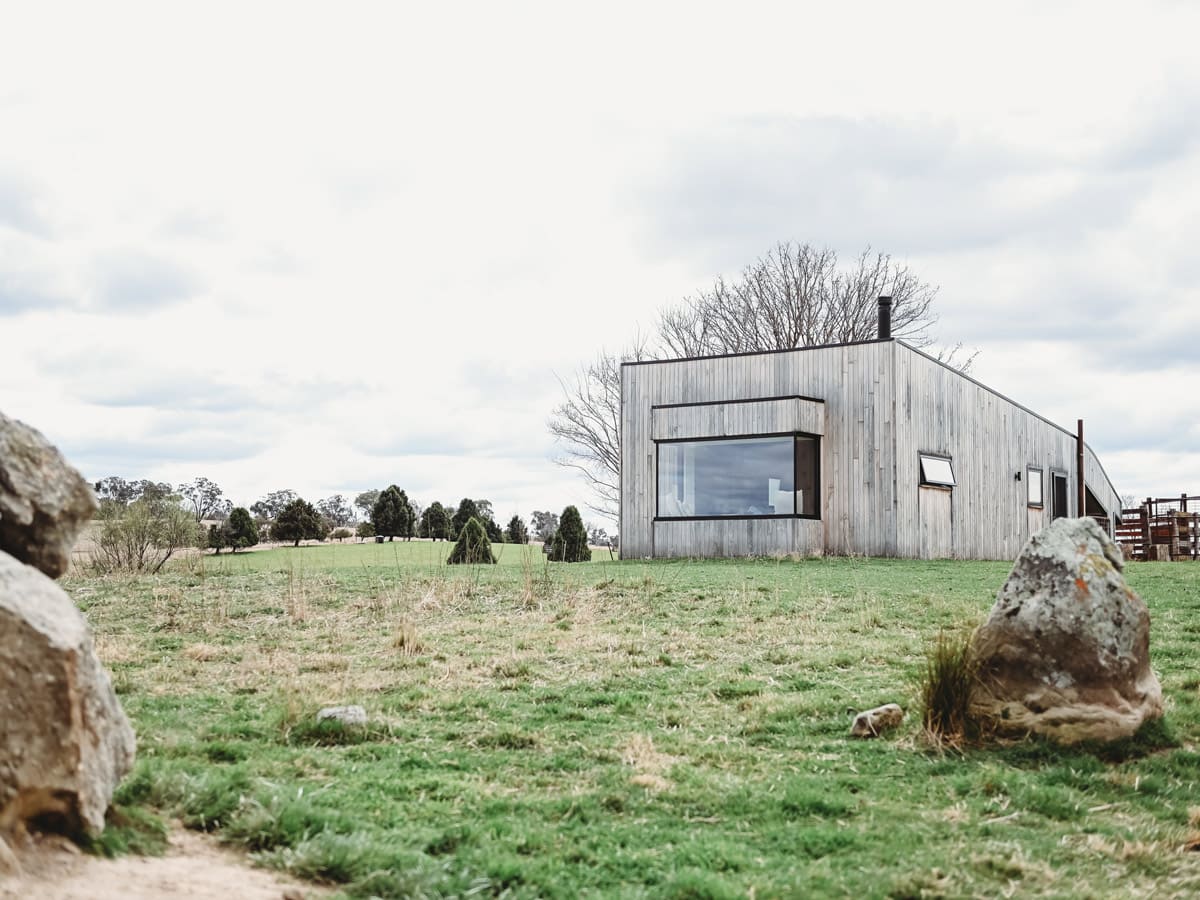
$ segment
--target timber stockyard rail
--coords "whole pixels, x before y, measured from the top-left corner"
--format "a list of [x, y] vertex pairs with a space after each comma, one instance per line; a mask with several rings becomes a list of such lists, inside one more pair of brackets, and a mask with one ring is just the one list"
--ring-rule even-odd
[[1177, 497], [1163, 498], [1148, 498], [1138, 507], [1123, 509], [1115, 537], [1123, 549], [1127, 559], [1162, 561], [1200, 560], [1200, 497], [1183, 494]]

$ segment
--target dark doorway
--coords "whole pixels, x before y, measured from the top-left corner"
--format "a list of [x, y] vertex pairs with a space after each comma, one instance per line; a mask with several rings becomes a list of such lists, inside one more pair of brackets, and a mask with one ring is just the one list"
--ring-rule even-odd
[[1051, 473], [1052, 489], [1052, 519], [1067, 517], [1069, 513], [1068, 498], [1068, 482], [1066, 474]]

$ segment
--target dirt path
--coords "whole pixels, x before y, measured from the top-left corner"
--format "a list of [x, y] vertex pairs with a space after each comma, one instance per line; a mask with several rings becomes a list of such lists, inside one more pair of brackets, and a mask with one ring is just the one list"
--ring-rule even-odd
[[170, 848], [163, 857], [126, 857], [110, 860], [84, 855], [63, 839], [29, 840], [15, 852], [21, 871], [5, 875], [0, 865], [0, 900], [35, 898], [42, 900], [161, 900], [168, 897], [189, 900], [312, 900], [329, 896], [327, 892], [263, 869], [252, 868], [244, 858], [222, 847], [206, 836], [178, 829], [170, 835]]

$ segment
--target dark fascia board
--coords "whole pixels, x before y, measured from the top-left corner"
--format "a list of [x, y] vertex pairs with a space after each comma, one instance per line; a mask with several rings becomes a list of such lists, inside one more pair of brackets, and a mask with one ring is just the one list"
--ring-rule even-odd
[[621, 362], [621, 366], [638, 366], [724, 359], [741, 357], [775, 355], [783, 353], [789, 353], [897, 342], [893, 337], [887, 339], [875, 339], [860, 341], [807, 346], [759, 351], [750, 351], [704, 356], [628, 361]]
[[[894, 343], [952, 372], [959, 377], [971, 383], [1065, 434], [1072, 439], [1077, 439], [1078, 434], [1050, 420], [1038, 413], [944, 362], [921, 350], [901, 340], [895, 340]], [[1091, 450], [1093, 459], [1100, 470], [1114, 496], [1120, 497], [1098, 456], [1085, 439], [1084, 446]]]
[[729, 400], [706, 401], [685, 403], [655, 404], [651, 405], [652, 410], [740, 404], [789, 400], [798, 400], [825, 404], [823, 399], [799, 395], [785, 395], [779, 396], [748, 398]]

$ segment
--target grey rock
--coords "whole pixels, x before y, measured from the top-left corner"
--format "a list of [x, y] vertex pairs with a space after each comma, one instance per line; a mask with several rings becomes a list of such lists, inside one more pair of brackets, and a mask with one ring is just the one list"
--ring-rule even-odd
[[871, 738], [879, 736], [884, 732], [898, 727], [903, 720], [904, 712], [898, 704], [890, 703], [860, 713], [855, 716], [851, 729], [851, 735], [855, 737]]
[[71, 551], [80, 528], [90, 520], [97, 507], [95, 496], [87, 482], [37, 430], [0, 413], [0, 550], [39, 569], [52, 578], [57, 578], [67, 571]]
[[346, 725], [363, 726], [367, 725], [367, 715], [365, 709], [358, 705], [324, 707], [317, 714], [317, 721], [336, 720]]
[[973, 644], [980, 677], [971, 697], [971, 715], [1001, 734], [1042, 734], [1063, 744], [1085, 740], [1113, 740], [1133, 734], [1145, 722], [1163, 715], [1161, 687], [1149, 664], [1149, 613], [1143, 601], [1124, 583], [1122, 554], [1094, 520], [1061, 518], [1031, 538], [1018, 558], [985, 624], [976, 633]]
[[84, 618], [61, 588], [39, 571], [0, 551], [0, 723], [0, 833], [38, 816], [59, 816], [70, 830], [103, 831], [105, 814], [117, 784], [133, 765], [136, 737], [97, 656]]

